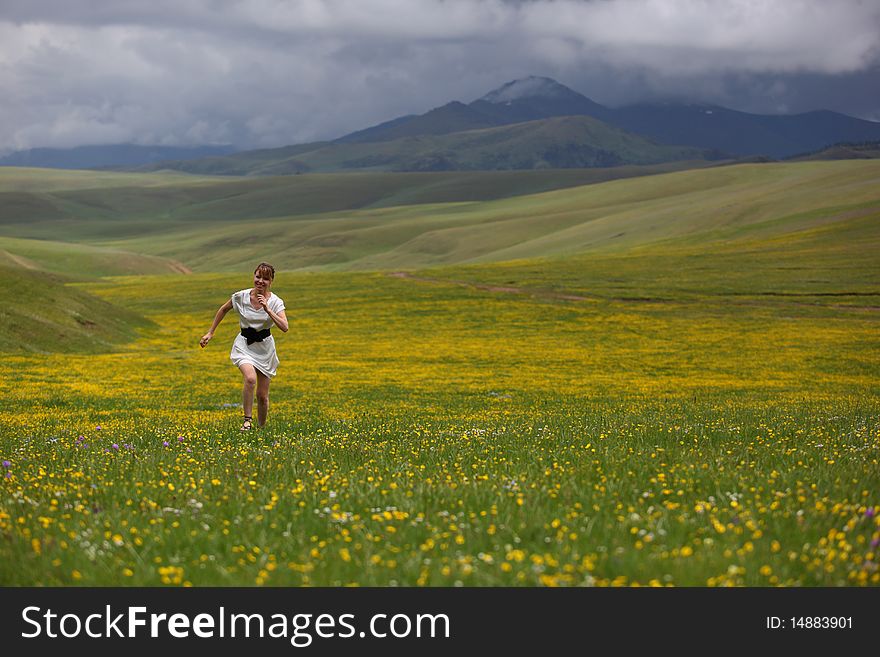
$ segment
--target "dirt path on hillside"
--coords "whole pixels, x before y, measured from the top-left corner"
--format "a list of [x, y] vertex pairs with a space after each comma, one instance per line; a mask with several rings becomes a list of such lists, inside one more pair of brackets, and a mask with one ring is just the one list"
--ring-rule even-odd
[[22, 267], [27, 269], [34, 270], [38, 269], [37, 265], [31, 261], [21, 256], [16, 255], [5, 250], [0, 250], [0, 255], [3, 255], [7, 257], [15, 263]]
[[[650, 297], [605, 297], [598, 295], [577, 295], [554, 292], [552, 290], [483, 284], [457, 280], [417, 276], [407, 272], [398, 271], [389, 273], [391, 277], [425, 283], [453, 285], [490, 292], [523, 295], [538, 299], [570, 301], [603, 301], [648, 304], [657, 303], [675, 303], [674, 299]], [[724, 298], [726, 303], [748, 306], [769, 306], [774, 304], [759, 300], [761, 296], [778, 297], [793, 297], [808, 296], [825, 297], [876, 296], [876, 293], [817, 293], [813, 294], [758, 292], [741, 299], [734, 294]], [[875, 305], [849, 305], [829, 304], [825, 307], [833, 307], [845, 310], [876, 312], [880, 307]], [[790, 301], [790, 305], [816, 307], [816, 303]]]
[[388, 275], [392, 277], [426, 283], [454, 285], [496, 293], [526, 295], [534, 298], [571, 301], [588, 301], [605, 300], [598, 295], [584, 296], [559, 293], [548, 290], [530, 289], [508, 286], [501, 286], [475, 283], [463, 281], [416, 276], [407, 272], [393, 272]]

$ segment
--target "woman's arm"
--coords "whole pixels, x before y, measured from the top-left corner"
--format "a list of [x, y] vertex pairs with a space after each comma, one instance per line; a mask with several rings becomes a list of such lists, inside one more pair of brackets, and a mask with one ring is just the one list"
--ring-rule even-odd
[[272, 319], [282, 332], [288, 332], [289, 326], [284, 309], [277, 313], [269, 308], [266, 298], [262, 295], [258, 294], [257, 299], [262, 307]]
[[222, 320], [232, 307], [232, 303], [230, 299], [220, 307], [215, 315], [212, 325], [208, 332], [201, 338], [199, 344], [203, 349], [213, 337], [215, 330]]
[[281, 331], [286, 333], [289, 329], [288, 321], [286, 317], [285, 310], [282, 309], [280, 312], [276, 313], [267, 307], [266, 306], [266, 311]]

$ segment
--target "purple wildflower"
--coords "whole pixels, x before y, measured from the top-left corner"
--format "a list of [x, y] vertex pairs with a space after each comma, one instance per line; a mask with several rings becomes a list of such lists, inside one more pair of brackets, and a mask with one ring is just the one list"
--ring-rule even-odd
[[178, 436], [178, 440], [179, 442], [183, 442], [184, 441], [184, 437], [181, 435], [182, 436]]
[[7, 469], [11, 467], [11, 462], [7, 460], [3, 460], [2, 462], [2, 466]]
[[875, 514], [875, 510], [874, 507], [868, 507], [865, 513], [865, 517], [868, 518], [873, 518]]
[[99, 425], [97, 425], [96, 428], [96, 430], [100, 430], [103, 428]]
[[111, 445], [112, 449], [117, 450], [119, 449], [119, 445], [115, 443]]
[[163, 441], [163, 443], [162, 443], [164, 447], [169, 447], [170, 445], [168, 441]]

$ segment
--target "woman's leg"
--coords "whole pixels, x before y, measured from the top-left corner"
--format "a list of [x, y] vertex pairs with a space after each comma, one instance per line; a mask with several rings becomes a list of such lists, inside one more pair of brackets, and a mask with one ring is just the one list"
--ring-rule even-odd
[[258, 370], [256, 373], [257, 377], [256, 395], [258, 410], [258, 425], [261, 427], [266, 423], [269, 403], [269, 388], [271, 379]]
[[246, 417], [252, 417], [255, 390], [257, 383], [257, 373], [255, 368], [249, 363], [241, 363], [239, 366], [243, 376], [243, 384], [242, 399], [243, 415]]

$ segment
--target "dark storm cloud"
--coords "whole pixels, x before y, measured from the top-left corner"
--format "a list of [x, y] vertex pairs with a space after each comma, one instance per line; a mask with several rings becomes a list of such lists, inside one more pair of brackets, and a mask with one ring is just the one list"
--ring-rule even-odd
[[0, 149], [130, 141], [142, 143], [235, 143], [241, 146], [271, 146], [332, 137], [407, 113], [421, 112], [453, 99], [469, 101], [511, 79], [531, 74], [551, 76], [600, 102], [612, 105], [654, 98], [693, 99], [758, 112], [801, 111], [823, 107], [879, 119], [880, 3], [864, 1], [566, 0], [298, 0], [92, 1], [45, 2], [4, 0], [0, 4]]

